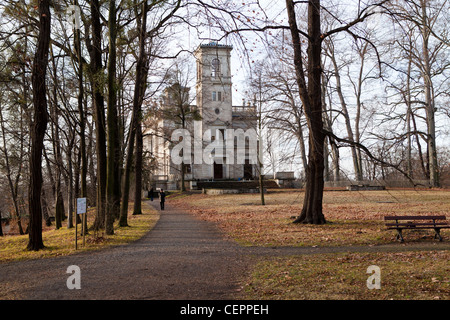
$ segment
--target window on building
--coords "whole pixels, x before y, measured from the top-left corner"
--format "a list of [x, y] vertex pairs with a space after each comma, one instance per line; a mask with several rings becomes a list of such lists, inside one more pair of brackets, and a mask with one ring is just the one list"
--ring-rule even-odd
[[212, 77], [218, 77], [220, 72], [220, 60], [216, 58], [214, 58], [211, 63], [211, 68], [212, 72], [211, 73]]
[[220, 92], [213, 91], [212, 94], [212, 101], [223, 101], [223, 97], [222, 92], [218, 91]]

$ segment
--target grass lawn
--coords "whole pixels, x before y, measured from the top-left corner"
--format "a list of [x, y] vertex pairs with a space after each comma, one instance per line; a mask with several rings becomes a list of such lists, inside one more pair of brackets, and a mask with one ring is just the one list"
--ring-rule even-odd
[[[75, 250], [75, 228], [68, 229], [64, 226], [56, 231], [54, 225], [50, 227], [46, 227], [43, 233], [43, 240], [45, 247], [43, 250], [35, 251], [27, 251], [28, 235], [16, 235], [0, 237], [0, 262], [51, 257], [67, 255], [77, 252], [96, 250], [111, 246], [123, 245], [137, 240], [147, 233], [156, 223], [159, 218], [159, 212], [155, 211], [149, 204], [142, 202], [142, 215], [132, 215], [133, 203], [129, 204], [128, 227], [119, 227], [115, 225], [115, 234], [111, 236], [107, 236], [103, 234], [95, 234], [90, 230], [85, 239], [86, 244], [83, 248], [83, 240], [81, 234], [81, 224], [78, 225], [78, 250]], [[88, 212], [88, 226], [92, 225], [94, 218], [93, 208], [90, 215]]]
[[[418, 252], [384, 253], [350, 253], [320, 254], [285, 257], [269, 258], [261, 260], [255, 265], [250, 276], [244, 280], [243, 289], [238, 298], [242, 299], [267, 300], [387, 300], [450, 300], [450, 251], [436, 251]], [[371, 274], [367, 273], [367, 268], [373, 265], [378, 266], [380, 270], [380, 289], [368, 289], [367, 281]]]
[[[435, 244], [437, 249], [442, 245], [448, 246], [450, 230], [442, 230], [443, 244], [433, 239], [433, 230], [412, 231], [404, 233], [406, 244], [396, 242], [395, 231], [385, 229], [383, 217], [387, 215], [426, 215], [431, 214], [446, 215], [449, 219], [450, 190], [397, 190], [375, 191], [325, 191], [324, 196], [323, 210], [328, 223], [320, 226], [293, 224], [291, 219], [300, 213], [304, 192], [297, 190], [269, 190], [265, 197], [266, 205], [260, 206], [259, 194], [215, 195], [171, 193], [167, 198], [167, 205], [180, 207], [205, 220], [213, 222], [229, 237], [244, 246], [303, 246], [328, 247], [393, 244], [399, 247], [425, 243]], [[243, 275], [242, 288], [235, 298], [239, 299], [296, 300], [300, 299], [371, 300], [399, 299], [414, 300], [450, 300], [450, 250], [423, 251], [418, 250], [408, 252], [334, 253], [276, 257], [256, 256], [249, 274]], [[0, 262], [5, 261], [63, 255], [74, 253], [74, 229], [63, 228], [59, 230], [46, 230], [43, 235], [46, 249], [36, 252], [25, 251], [28, 236], [7, 236], [0, 239]], [[115, 235], [98, 237], [88, 234], [86, 247], [82, 247], [82, 241], [79, 237], [79, 250], [96, 250], [107, 246], [125, 244], [140, 238], [155, 224], [160, 215], [148, 205], [143, 203], [143, 216], [129, 216], [130, 227], [115, 229]], [[381, 269], [381, 288], [370, 290], [367, 286], [367, 268], [373, 264]]]
[[[386, 231], [383, 219], [384, 215], [419, 215], [436, 214], [449, 216], [450, 202], [450, 190], [334, 191], [325, 191], [323, 211], [328, 224], [319, 226], [292, 224], [292, 216], [299, 215], [304, 193], [297, 190], [269, 190], [265, 197], [266, 205], [261, 207], [259, 194], [248, 194], [212, 196], [199, 194], [170, 199], [171, 203], [184, 208], [202, 219], [214, 222], [227, 235], [242, 245], [255, 246], [326, 246], [330, 247], [368, 245], [397, 244], [394, 231]], [[249, 276], [243, 280], [242, 289], [237, 299], [295, 300], [299, 299], [372, 300], [398, 299], [407, 300], [445, 300], [450, 298], [450, 251], [431, 251], [309, 254], [298, 256], [276, 257], [255, 257], [255, 263]], [[432, 230], [404, 232], [407, 247], [422, 243], [434, 243], [439, 247]], [[380, 268], [381, 288], [369, 290], [367, 286], [367, 268], [373, 264]], [[443, 230], [444, 243], [450, 239], [450, 230]]]
[[[328, 224], [319, 226], [298, 224], [292, 224], [292, 217], [300, 214], [304, 193], [297, 190], [270, 190], [265, 196], [266, 206], [261, 206], [258, 194], [214, 195], [195, 194], [188, 196], [174, 197], [168, 202], [184, 208], [203, 219], [214, 222], [228, 235], [242, 245], [261, 246], [333, 246], [386, 244], [395, 242], [395, 231], [386, 231], [383, 219], [384, 215], [419, 215], [436, 214], [449, 216], [450, 202], [450, 190], [396, 190], [374, 191], [328, 191], [324, 192], [323, 211]], [[433, 239], [434, 233], [431, 229], [403, 233], [407, 242], [427, 242]], [[450, 237], [450, 231], [442, 230], [443, 239]]]

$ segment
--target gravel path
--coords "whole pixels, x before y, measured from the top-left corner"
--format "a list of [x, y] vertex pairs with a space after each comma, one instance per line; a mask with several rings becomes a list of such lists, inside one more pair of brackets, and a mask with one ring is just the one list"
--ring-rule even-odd
[[[112, 248], [94, 252], [89, 252], [63, 257], [0, 264], [0, 299], [10, 298], [32, 300], [36, 299], [67, 300], [75, 299], [130, 300], [146, 299], [169, 300], [217, 300], [232, 299], [239, 287], [239, 282], [246, 273], [255, 256], [267, 256], [340, 252], [404, 251], [421, 249], [428, 250], [450, 250], [450, 243], [431, 243], [418, 246], [401, 245], [396, 243], [388, 246], [329, 248], [271, 248], [241, 247], [225, 238], [213, 224], [198, 219], [168, 205], [153, 230], [139, 240], [129, 245]], [[66, 283], [68, 277], [67, 268], [72, 265], [78, 266], [81, 271], [81, 290], [68, 290]], [[154, 207], [159, 204], [155, 200]]]
[[[169, 205], [162, 213], [160, 219], [152, 231], [139, 240], [129, 245], [93, 252], [78, 254], [64, 257], [0, 264], [0, 300], [6, 291], [3, 284], [7, 281], [12, 281], [17, 291], [8, 294], [20, 299], [155, 299], [161, 300], [166, 299], [176, 300], [181, 299], [227, 299], [238, 287], [238, 280], [246, 266], [238, 246], [224, 239], [215, 227], [208, 223], [196, 219], [189, 215], [173, 209]], [[69, 265], [77, 265], [81, 271], [81, 290], [69, 290], [66, 284], [67, 278], [71, 275], [66, 272]], [[155, 201], [154, 205], [160, 204]]]

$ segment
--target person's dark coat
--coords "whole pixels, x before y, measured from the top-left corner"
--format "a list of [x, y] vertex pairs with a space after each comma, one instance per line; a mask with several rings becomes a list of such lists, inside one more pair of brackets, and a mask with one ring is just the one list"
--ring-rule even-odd
[[160, 198], [160, 204], [161, 210], [164, 210], [165, 196], [166, 196], [163, 190], [161, 189], [159, 196]]

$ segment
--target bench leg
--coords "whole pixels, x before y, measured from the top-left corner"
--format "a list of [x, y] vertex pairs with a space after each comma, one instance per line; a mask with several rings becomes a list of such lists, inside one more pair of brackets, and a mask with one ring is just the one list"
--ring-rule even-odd
[[398, 241], [399, 239], [402, 244], [404, 241], [402, 234], [402, 229], [397, 229], [397, 236], [396, 238]]
[[435, 234], [434, 239], [438, 238], [440, 242], [442, 242], [442, 238], [440, 234], [440, 229], [438, 228], [433, 229], [435, 230]]

